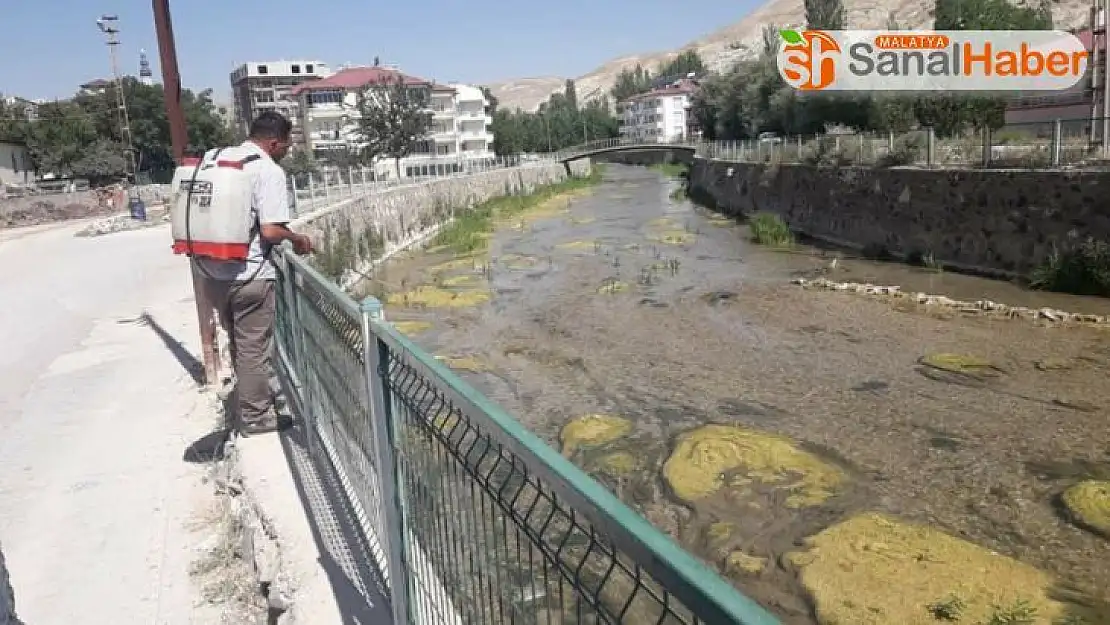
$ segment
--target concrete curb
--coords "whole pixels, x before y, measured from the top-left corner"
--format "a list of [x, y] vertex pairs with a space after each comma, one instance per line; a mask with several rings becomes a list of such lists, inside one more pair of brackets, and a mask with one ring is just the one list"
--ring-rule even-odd
[[237, 529], [238, 554], [249, 567], [255, 587], [267, 609], [270, 623], [290, 625], [294, 622], [291, 611], [296, 593], [296, 584], [284, 557], [281, 539], [273, 522], [264, 510], [261, 499], [252, 489], [243, 475], [241, 453], [236, 438], [232, 435], [224, 444], [219, 460], [214, 463], [212, 479], [216, 496], [225, 499], [230, 523]]

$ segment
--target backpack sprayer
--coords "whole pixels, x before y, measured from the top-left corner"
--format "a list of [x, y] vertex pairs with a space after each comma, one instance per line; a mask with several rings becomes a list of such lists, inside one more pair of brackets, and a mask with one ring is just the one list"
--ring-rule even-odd
[[252, 190], [252, 178], [244, 169], [245, 165], [260, 158], [257, 154], [238, 160], [219, 160], [222, 149], [208, 152], [201, 158], [186, 158], [176, 170], [172, 181], [171, 216], [174, 254], [202, 257], [220, 261], [247, 261], [252, 236], [257, 224], [251, 210]]
[[[185, 158], [176, 170], [171, 184], [172, 194], [170, 208], [174, 254], [205, 258], [217, 261], [245, 262], [248, 258], [251, 240], [261, 226], [252, 211], [252, 197], [253, 177], [244, 170], [246, 165], [261, 158], [257, 153], [238, 160], [218, 159], [222, 149], [207, 152], [202, 158]], [[261, 262], [246, 283], [253, 282], [263, 267]], [[197, 267], [207, 278], [214, 279], [200, 262]], [[272, 248], [263, 245], [267, 258]]]

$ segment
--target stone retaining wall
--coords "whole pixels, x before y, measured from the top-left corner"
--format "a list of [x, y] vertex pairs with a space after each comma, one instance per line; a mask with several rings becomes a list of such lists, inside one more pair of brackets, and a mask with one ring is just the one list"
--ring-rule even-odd
[[909, 168], [818, 167], [805, 165], [736, 163], [698, 158], [690, 172], [690, 196], [730, 214], [777, 213], [797, 232], [842, 245], [902, 256], [931, 254], [936, 260], [957, 267], [999, 274], [1026, 275], [1055, 250], [1066, 250], [1088, 237], [1110, 241], [1110, 171], [933, 170]]
[[[504, 169], [395, 187], [338, 203], [326, 209], [307, 214], [293, 222], [294, 229], [310, 235], [324, 248], [320, 251], [325, 254], [340, 254], [351, 257], [351, 268], [370, 261], [372, 242], [384, 242], [387, 251], [419, 240], [422, 234], [448, 221], [457, 213], [499, 196], [531, 193], [536, 187], [564, 181], [567, 176], [565, 167], [560, 163], [544, 163]], [[587, 175], [590, 170], [590, 162], [584, 159], [570, 164], [574, 175]], [[382, 252], [380, 244], [376, 249], [378, 256]]]
[[2, 550], [0, 547], [0, 625], [21, 625], [21, 622], [16, 615], [14, 593], [11, 585]]

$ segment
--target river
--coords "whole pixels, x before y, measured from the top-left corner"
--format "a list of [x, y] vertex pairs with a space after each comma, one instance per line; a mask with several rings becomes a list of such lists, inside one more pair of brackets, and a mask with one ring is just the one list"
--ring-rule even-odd
[[[790, 283], [793, 277], [820, 275], [837, 280], [899, 285], [907, 290], [1087, 313], [1110, 314], [1107, 300], [1030, 292], [1006, 283], [890, 263], [877, 263], [804, 247], [779, 252], [750, 243], [746, 227], [671, 196], [678, 183], [646, 168], [611, 165], [593, 192], [499, 229], [489, 239], [488, 259], [460, 260], [435, 250], [405, 254], [380, 270], [379, 294], [431, 283], [449, 289], [488, 289], [493, 297], [472, 306], [418, 308], [392, 303], [385, 310], [424, 347], [448, 360], [463, 376], [557, 448], [563, 427], [586, 414], [612, 415], [632, 424], [631, 433], [597, 447], [567, 452], [626, 501], [789, 623], [814, 623], [813, 609], [790, 553], [809, 537], [861, 511], [874, 511], [941, 530], [1044, 571], [1077, 596], [1105, 596], [1110, 580], [1106, 540], [1063, 519], [1056, 501], [1062, 490], [1080, 478], [1110, 479], [1110, 433], [1104, 408], [1110, 395], [1110, 333], [1100, 329], [1051, 327], [1028, 321], [975, 316], [851, 293], [803, 289]], [[684, 445], [705, 457], [711, 474], [697, 475], [668, 457]], [[978, 360], [967, 367], [930, 367], [929, 354], [963, 354]], [[728, 555], [742, 552], [755, 566], [740, 566]], [[701, 445], [698, 432], [719, 438]], [[749, 471], [732, 480], [741, 464]]]

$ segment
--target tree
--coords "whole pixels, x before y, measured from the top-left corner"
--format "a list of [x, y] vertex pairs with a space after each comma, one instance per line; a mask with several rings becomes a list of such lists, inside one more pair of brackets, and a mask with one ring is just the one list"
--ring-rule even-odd
[[687, 49], [680, 53], [673, 59], [668, 62], [661, 64], [657, 72], [657, 76], [664, 78], [673, 79], [683, 78], [692, 73], [699, 77], [706, 73], [706, 67], [703, 60], [695, 49]]
[[568, 107], [573, 110], [578, 110], [578, 102], [575, 81], [571, 79], [567, 79], [565, 85], [564, 96]]
[[[103, 172], [107, 164], [115, 161], [104, 156], [126, 144], [116, 100], [116, 88], [114, 84], [100, 93], [79, 95], [70, 100], [40, 105], [38, 119], [27, 127], [26, 140], [33, 159], [40, 171], [63, 175], [85, 175], [75, 173], [74, 166], [86, 150], [102, 159], [82, 163], [83, 171]], [[135, 152], [135, 160], [139, 171], [170, 170], [174, 166], [168, 120], [165, 111], [162, 86], [148, 86], [131, 77], [122, 80]], [[189, 134], [189, 151], [194, 153], [228, 145], [234, 140], [230, 129], [219, 116], [209, 91], [197, 93], [185, 88], [182, 92], [182, 103]]]
[[804, 0], [806, 23], [809, 30], [844, 30], [846, 25], [846, 18], [844, 8], [841, 0]]
[[394, 159], [397, 176], [400, 179], [400, 160], [411, 153], [417, 144], [423, 141], [432, 121], [432, 114], [427, 110], [428, 96], [426, 87], [416, 87], [406, 84], [403, 77], [399, 75], [394, 79], [372, 85], [360, 94], [358, 105], [360, 116], [357, 132], [364, 146], [361, 151], [362, 162], [369, 164], [381, 156]]
[[494, 116], [499, 106], [499, 100], [492, 92], [490, 88], [486, 86], [481, 86], [480, 89], [487, 102], [485, 109], [485, 115]]
[[[934, 15], [934, 29], [939, 30], [1035, 30], [1052, 28], [1051, 7], [1043, 0], [1035, 6], [1011, 4], [1008, 0], [936, 0]], [[998, 128], [1004, 124], [1005, 103], [1002, 99], [978, 96], [938, 96], [920, 99], [915, 106], [915, 115], [924, 124], [932, 126], [939, 135], [955, 135], [970, 129]]]
[[121, 180], [126, 176], [129, 168], [126, 145], [102, 138], [100, 138], [84, 148], [80, 157], [73, 161], [70, 167], [70, 172], [73, 176], [88, 179], [93, 187]]
[[298, 186], [307, 186], [309, 176], [319, 174], [319, 165], [311, 152], [303, 149], [298, 149], [293, 151], [290, 157], [282, 161], [281, 165], [288, 175], [294, 179]]
[[615, 100], [619, 102], [639, 93], [641, 93], [650, 89], [651, 83], [651, 74], [638, 63], [632, 70], [626, 69], [622, 69], [618, 75], [612, 88], [609, 92]]

